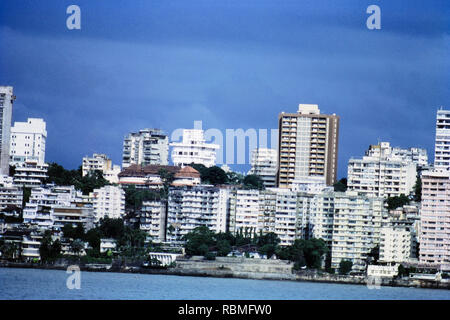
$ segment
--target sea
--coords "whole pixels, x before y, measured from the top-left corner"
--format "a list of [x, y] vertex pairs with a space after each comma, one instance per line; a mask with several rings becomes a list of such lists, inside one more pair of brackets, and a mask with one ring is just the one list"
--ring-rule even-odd
[[450, 300], [450, 290], [397, 287], [382, 287], [359, 285], [288, 281], [239, 279], [233, 278], [220, 278], [143, 274], [102, 272], [68, 272], [63, 270], [26, 269], [16, 268], [0, 268], [0, 300], [154, 300], [331, 300]]

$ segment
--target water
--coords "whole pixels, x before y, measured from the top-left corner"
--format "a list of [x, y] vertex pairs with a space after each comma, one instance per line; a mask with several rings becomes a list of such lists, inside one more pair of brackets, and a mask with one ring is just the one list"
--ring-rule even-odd
[[230, 300], [293, 300], [344, 299], [361, 300], [370, 299], [377, 300], [381, 299], [394, 300], [400, 299], [413, 300], [450, 300], [450, 290], [441, 290], [394, 287], [382, 287], [378, 289], [370, 289], [362, 285], [335, 284], [304, 282], [215, 278], [159, 275], [114, 273], [92, 272], [81, 272], [81, 289], [67, 289], [66, 282], [69, 275], [65, 271], [53, 270], [0, 268], [0, 300], [42, 299], [47, 300], [61, 299], [65, 300], [80, 299], [129, 299], [164, 300], [168, 299], [179, 300], [215, 300], [219, 299]]

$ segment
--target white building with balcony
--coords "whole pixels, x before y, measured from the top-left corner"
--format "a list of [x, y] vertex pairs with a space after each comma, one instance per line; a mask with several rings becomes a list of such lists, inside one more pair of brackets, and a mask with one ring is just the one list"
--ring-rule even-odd
[[407, 196], [412, 192], [417, 179], [417, 164], [398, 155], [392, 154], [392, 149], [388, 142], [383, 142], [378, 145], [372, 145], [362, 159], [350, 159], [348, 163], [348, 189], [368, 196], [389, 198], [403, 194]]
[[152, 241], [157, 242], [164, 242], [166, 238], [166, 207], [164, 202], [158, 201], [144, 201], [141, 208], [140, 213], [140, 229], [145, 231], [152, 237]]
[[272, 188], [276, 187], [276, 181], [278, 157], [277, 150], [273, 149], [263, 148], [257, 148], [252, 151], [251, 162], [251, 168], [248, 174], [251, 175], [257, 175], [261, 177], [263, 183], [266, 188]]
[[113, 219], [117, 219], [122, 218], [125, 214], [125, 192], [122, 188], [110, 185], [108, 185], [101, 188], [95, 189], [90, 193], [89, 197], [92, 202], [93, 208], [94, 218], [94, 222], [97, 222], [101, 219], [107, 217]]
[[202, 164], [207, 167], [215, 166], [216, 162], [216, 151], [221, 147], [218, 145], [205, 142], [204, 134], [203, 130], [197, 129], [185, 129], [183, 132], [183, 137], [181, 142], [173, 142], [169, 145], [172, 147], [171, 157], [172, 161], [175, 166], [186, 166], [192, 163], [197, 164]]
[[87, 156], [83, 157], [82, 166], [82, 176], [86, 176], [90, 172], [94, 171], [98, 171], [102, 172], [104, 178], [109, 182], [113, 184], [119, 183], [118, 175], [121, 171], [121, 167], [118, 165], [113, 165], [112, 160], [108, 158], [107, 154], [98, 154], [94, 153], [92, 157]]
[[198, 227], [202, 226], [206, 226], [215, 233], [226, 232], [227, 222], [228, 206], [229, 190], [224, 188], [215, 187], [207, 185], [199, 185], [197, 186], [171, 187], [169, 192], [167, 218], [166, 241], [171, 242], [180, 242], [184, 236]]
[[412, 232], [406, 228], [402, 227], [385, 226], [380, 229], [380, 245], [379, 258], [380, 262], [390, 262], [405, 263], [409, 262], [413, 256], [413, 252], [414, 244], [413, 246], [414, 237]]
[[143, 166], [152, 165], [168, 165], [168, 154], [169, 150], [168, 137], [161, 129], [144, 129], [137, 132], [128, 134], [124, 140], [123, 147], [122, 168], [124, 169], [134, 164]]
[[45, 163], [46, 139], [47, 137], [46, 124], [44, 120], [40, 118], [28, 118], [27, 122], [15, 122], [14, 126], [11, 127], [10, 150], [10, 164], [13, 165], [29, 160], [36, 161], [39, 163]]
[[48, 164], [39, 162], [35, 160], [27, 160], [24, 162], [16, 163], [15, 172], [13, 177], [14, 185], [27, 187], [31, 188], [38, 187], [43, 184], [46, 178], [47, 178]]

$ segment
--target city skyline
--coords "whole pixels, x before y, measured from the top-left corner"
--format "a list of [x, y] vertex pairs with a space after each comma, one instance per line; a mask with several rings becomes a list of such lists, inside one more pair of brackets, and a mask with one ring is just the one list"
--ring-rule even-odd
[[[9, 50], [0, 50], [0, 83], [13, 86], [17, 97], [13, 109], [13, 123], [32, 117], [44, 118], [48, 125], [47, 162], [57, 162], [68, 168], [78, 168], [84, 155], [104, 152], [116, 163], [120, 163], [123, 139], [126, 134], [150, 127], [162, 128], [168, 134], [179, 128], [191, 129], [195, 120], [202, 120], [204, 129], [277, 128], [277, 117], [282, 112], [295, 112], [299, 103], [315, 103], [326, 114], [336, 113], [341, 119], [337, 178], [346, 177], [348, 158], [362, 156], [367, 147], [380, 141], [389, 141], [392, 146], [425, 148], [433, 162], [436, 110], [441, 106], [445, 107], [449, 97], [446, 51], [448, 40], [446, 25], [448, 11], [444, 1], [435, 1], [432, 7], [419, 2], [379, 2], [382, 12], [382, 30], [368, 30], [365, 26], [367, 4], [322, 2], [318, 5], [289, 3], [283, 6], [267, 1], [257, 8], [235, 3], [211, 5], [198, 1], [187, 7], [139, 2], [140, 11], [117, 5], [110, 8], [98, 3], [78, 0], [83, 15], [82, 30], [68, 30], [65, 26], [67, 2], [26, 5], [20, 1], [6, 1], [1, 6], [0, 32], [2, 43]], [[246, 166], [231, 165], [234, 171], [247, 171], [250, 167], [248, 154]], [[131, 16], [135, 16], [132, 25], [124, 22]], [[428, 17], [419, 15], [425, 11]]]

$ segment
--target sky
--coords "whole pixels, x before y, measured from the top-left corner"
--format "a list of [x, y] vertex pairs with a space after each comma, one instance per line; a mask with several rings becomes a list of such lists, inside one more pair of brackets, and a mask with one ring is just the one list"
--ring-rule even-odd
[[[276, 129], [279, 112], [296, 112], [300, 103], [318, 104], [322, 113], [340, 115], [338, 178], [346, 177], [348, 158], [362, 156], [370, 144], [387, 141], [393, 146], [426, 148], [431, 162], [433, 158], [436, 112], [440, 106], [449, 109], [450, 51], [450, 1], [389, 1], [363, 0], [348, 1], [190, 0], [171, 1], [141, 0], [45, 0], [1, 0], [0, 5], [0, 85], [12, 85], [17, 98], [13, 108], [13, 121], [25, 121], [29, 117], [45, 118], [48, 130], [46, 161], [58, 163], [71, 170], [81, 165], [83, 156], [99, 153], [107, 153], [115, 164], [121, 164], [123, 139], [126, 134], [145, 128], [160, 128], [170, 135], [177, 128], [193, 128], [195, 120], [202, 120], [203, 129], [216, 128], [225, 133], [225, 129]], [[66, 26], [67, 6], [77, 4], [81, 10], [81, 30], [69, 30]], [[381, 29], [370, 30], [366, 27], [367, 7], [374, 4], [381, 8]], [[236, 171], [249, 170], [248, 165], [229, 165]]]

